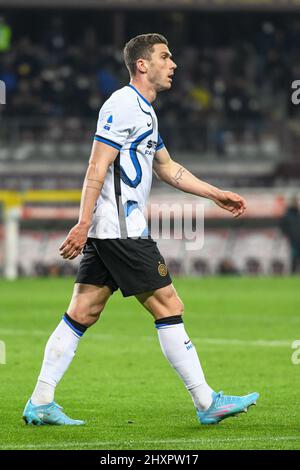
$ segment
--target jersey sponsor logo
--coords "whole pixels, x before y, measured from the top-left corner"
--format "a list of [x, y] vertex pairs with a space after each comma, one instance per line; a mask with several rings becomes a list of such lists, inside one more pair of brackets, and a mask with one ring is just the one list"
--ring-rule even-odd
[[152, 140], [148, 140], [147, 145], [147, 149], [150, 149], [145, 151], [145, 155], [151, 155], [154, 153], [150, 150], [152, 149], [156, 149], [157, 145], [157, 142]]
[[153, 147], [156, 148], [157, 144], [158, 143], [152, 140], [149, 140], [147, 143], [147, 148], [150, 149]]
[[163, 263], [159, 262], [158, 271], [158, 272], [160, 276], [165, 277], [167, 275], [168, 271], [167, 266]]
[[110, 115], [104, 127], [105, 130], [110, 130], [112, 122], [113, 122], [113, 117], [114, 116]]

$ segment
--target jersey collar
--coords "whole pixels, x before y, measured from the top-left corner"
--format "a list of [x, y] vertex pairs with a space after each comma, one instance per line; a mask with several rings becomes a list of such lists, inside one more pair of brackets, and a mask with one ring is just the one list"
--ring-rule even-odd
[[128, 86], [134, 90], [140, 97], [148, 106], [152, 107], [151, 103], [147, 100], [143, 96], [133, 85], [129, 83]]

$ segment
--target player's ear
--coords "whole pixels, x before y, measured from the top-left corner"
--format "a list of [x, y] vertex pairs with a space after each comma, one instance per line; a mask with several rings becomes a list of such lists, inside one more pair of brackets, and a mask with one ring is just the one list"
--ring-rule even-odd
[[142, 73], [146, 73], [148, 69], [147, 65], [144, 59], [138, 59], [136, 63], [136, 66], [138, 70]]

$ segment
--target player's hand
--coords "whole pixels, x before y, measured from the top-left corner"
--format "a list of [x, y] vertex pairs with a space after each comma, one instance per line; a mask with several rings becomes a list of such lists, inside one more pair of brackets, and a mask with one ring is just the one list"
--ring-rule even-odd
[[82, 253], [82, 251], [87, 239], [88, 232], [89, 226], [78, 223], [71, 229], [67, 237], [60, 247], [60, 254], [64, 259], [68, 259], [72, 260]]
[[215, 199], [214, 200], [215, 203], [222, 208], [231, 212], [234, 216], [236, 218], [243, 214], [245, 212], [246, 208], [246, 202], [242, 197], [235, 193], [228, 191], [221, 191], [221, 193], [219, 197]]

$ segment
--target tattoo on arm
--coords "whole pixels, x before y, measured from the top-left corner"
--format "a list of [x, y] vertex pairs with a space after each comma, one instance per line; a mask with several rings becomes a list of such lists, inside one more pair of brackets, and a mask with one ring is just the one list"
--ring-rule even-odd
[[100, 180], [93, 179], [89, 178], [87, 178], [84, 186], [88, 188], [92, 188], [98, 190], [100, 190], [102, 183]]
[[186, 171], [182, 166], [177, 172], [175, 176], [173, 177], [172, 178], [174, 182], [178, 185], [180, 184], [180, 182], [182, 179], [183, 173]]
[[83, 187], [87, 188], [94, 189], [98, 191], [99, 191], [99, 187], [97, 187], [89, 185], [86, 185]]

